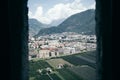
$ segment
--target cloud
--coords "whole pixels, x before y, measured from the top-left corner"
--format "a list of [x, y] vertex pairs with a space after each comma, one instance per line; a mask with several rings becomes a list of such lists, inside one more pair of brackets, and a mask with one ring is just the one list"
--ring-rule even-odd
[[43, 13], [43, 9], [42, 6], [39, 6], [36, 11], [34, 17], [38, 18], [36, 17], [42, 17]]
[[[30, 17], [35, 18], [41, 22], [46, 24], [50, 24], [52, 21], [60, 19], [66, 18], [76, 13], [78, 13], [88, 9], [88, 8], [85, 7], [81, 2], [81, 0], [76, 0], [71, 3], [65, 3], [67, 4], [60, 3], [55, 5], [51, 8], [45, 13], [43, 11], [43, 7], [41, 6], [38, 7], [34, 15], [30, 12], [29, 13], [29, 17], [32, 18]], [[93, 6], [95, 5], [91, 5], [91, 8], [95, 7]]]
[[28, 15], [31, 19], [33, 16], [31, 11], [29, 11], [28, 14]]
[[66, 2], [70, 0], [65, 0]]
[[91, 9], [95, 9], [96, 3], [94, 2], [95, 3], [91, 5], [90, 8]]

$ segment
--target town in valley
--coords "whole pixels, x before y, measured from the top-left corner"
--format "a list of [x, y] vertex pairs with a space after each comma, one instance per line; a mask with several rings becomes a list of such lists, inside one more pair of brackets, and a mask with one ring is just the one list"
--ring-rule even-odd
[[40, 37], [36, 38], [31, 37], [29, 40], [29, 59], [36, 58], [48, 58], [62, 56], [70, 55], [79, 53], [89, 51], [95, 50], [96, 48], [96, 36], [94, 35], [88, 35], [80, 34], [73, 32], [62, 32], [64, 33], [49, 34], [51, 35], [38, 36]]
[[29, 60], [30, 70], [29, 72], [30, 76], [30, 80], [95, 80], [96, 61], [96, 56], [95, 58], [96, 52], [96, 36], [94, 35], [85, 35], [84, 33], [80, 34], [73, 32], [62, 32], [64, 33], [59, 33], [46, 35], [40, 36], [36, 38], [33, 37], [29, 38]]

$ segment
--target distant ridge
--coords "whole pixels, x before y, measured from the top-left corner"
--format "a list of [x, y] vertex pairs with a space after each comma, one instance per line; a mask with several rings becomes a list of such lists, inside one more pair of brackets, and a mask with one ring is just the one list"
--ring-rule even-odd
[[33, 36], [37, 34], [40, 30], [40, 29], [45, 28], [49, 25], [43, 24], [37, 20], [32, 18], [28, 20], [30, 21], [28, 22], [29, 24], [29, 36]]
[[84, 31], [84, 33], [89, 35], [90, 34], [95, 34], [95, 10], [94, 9], [90, 9], [85, 11], [84, 11], [80, 13], [75, 14], [71, 16], [65, 20], [60, 24], [58, 26], [54, 26], [49, 28], [43, 28], [38, 32], [39, 33], [34, 36], [37, 37], [41, 35], [52, 34], [57, 33], [68, 32], [72, 32], [83, 33]]

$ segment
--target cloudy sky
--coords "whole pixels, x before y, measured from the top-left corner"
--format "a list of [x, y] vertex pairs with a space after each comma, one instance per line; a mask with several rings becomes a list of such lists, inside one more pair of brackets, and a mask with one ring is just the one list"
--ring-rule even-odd
[[95, 9], [95, 0], [28, 0], [29, 14], [28, 13], [29, 18], [34, 18], [38, 20], [43, 23], [48, 24], [49, 24], [53, 21], [55, 20], [64, 19], [74, 14], [84, 11], [88, 9]]

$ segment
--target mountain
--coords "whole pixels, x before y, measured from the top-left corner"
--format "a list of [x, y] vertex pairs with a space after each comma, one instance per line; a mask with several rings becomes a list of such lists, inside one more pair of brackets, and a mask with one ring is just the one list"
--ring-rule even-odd
[[83, 33], [84, 32], [86, 34], [95, 34], [95, 10], [94, 9], [90, 9], [85, 11], [84, 11], [80, 13], [75, 14], [71, 16], [62, 22], [62, 23], [55, 27], [55, 26], [48, 28], [44, 28], [39, 31], [37, 35], [34, 36], [37, 37], [41, 35], [51, 34], [56, 33], [68, 32], [72, 32]]
[[37, 34], [40, 30], [40, 29], [45, 28], [49, 27], [47, 26], [49, 25], [43, 24], [37, 20], [32, 18], [33, 19], [29, 19], [29, 36], [33, 36]]
[[64, 17], [63, 19], [53, 20], [51, 24], [49, 25], [53, 26], [57, 26], [62, 23], [65, 19]]

